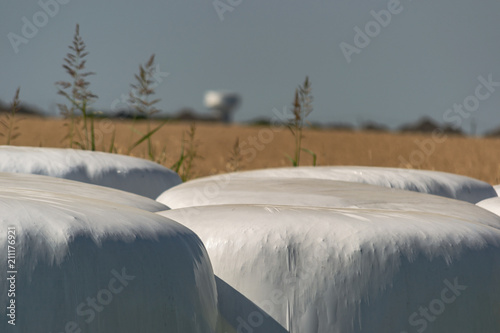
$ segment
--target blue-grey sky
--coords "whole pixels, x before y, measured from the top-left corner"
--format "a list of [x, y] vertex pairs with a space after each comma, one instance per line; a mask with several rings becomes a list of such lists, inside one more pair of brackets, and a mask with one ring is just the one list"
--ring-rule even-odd
[[[127, 93], [139, 64], [145, 62], [152, 53], [156, 54], [160, 72], [170, 73], [162, 78], [156, 90], [161, 101], [160, 108], [172, 113], [183, 107], [190, 107], [200, 112], [207, 112], [203, 105], [204, 92], [213, 89], [231, 90], [241, 94], [244, 101], [234, 117], [238, 122], [272, 114], [272, 109], [291, 105], [295, 88], [309, 75], [313, 86], [314, 110], [310, 117], [311, 121], [356, 123], [371, 120], [393, 127], [428, 114], [438, 121], [458, 125], [469, 131], [471, 118], [475, 118], [480, 132], [500, 125], [500, 78], [500, 2], [496, 0], [363, 0], [307, 1], [285, 0], [264, 1], [254, 0], [148, 0], [142, 1], [120, 0], [58, 0], [24, 1], [4, 0], [0, 7], [0, 100], [11, 101], [17, 86], [21, 86], [21, 97], [23, 101], [56, 113], [55, 104], [62, 101], [56, 94], [55, 81], [68, 79], [61, 66], [77, 22], [89, 52], [87, 68], [98, 74], [91, 78], [91, 90], [100, 97], [94, 107], [109, 110], [115, 101]], [[453, 110], [454, 104], [463, 104], [466, 99], [470, 111]], [[494, 82], [486, 87], [478, 80], [479, 76]], [[27, 28], [32, 24], [39, 24], [36, 33]], [[378, 22], [372, 12], [381, 14]], [[478, 89], [480, 98], [474, 97]]]

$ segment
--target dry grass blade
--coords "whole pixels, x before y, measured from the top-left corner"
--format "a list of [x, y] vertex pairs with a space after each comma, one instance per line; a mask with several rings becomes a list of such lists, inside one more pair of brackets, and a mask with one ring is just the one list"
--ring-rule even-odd
[[242, 161], [243, 161], [243, 157], [241, 153], [241, 149], [239, 141], [239, 137], [237, 137], [234, 144], [229, 156], [228, 161], [226, 165], [226, 168], [228, 172], [235, 172], [240, 170]]
[[187, 133], [187, 138], [186, 140], [183, 133], [181, 148], [181, 152], [178, 161], [174, 163], [171, 167], [174, 171], [178, 173], [181, 178], [184, 182], [194, 177], [193, 171], [194, 163], [195, 159], [203, 159], [203, 157], [198, 154], [198, 149], [199, 145], [195, 138], [196, 134], [196, 125], [194, 122]]
[[22, 134], [18, 132], [19, 127], [15, 125], [19, 121], [16, 116], [20, 109], [20, 100], [19, 96], [20, 92], [20, 87], [18, 87], [12, 102], [9, 112], [5, 113], [3, 119], [0, 119], [0, 126], [4, 129], [6, 133], [0, 133], [0, 137], [1, 136], [6, 138], [5, 144], [10, 145], [13, 141]]

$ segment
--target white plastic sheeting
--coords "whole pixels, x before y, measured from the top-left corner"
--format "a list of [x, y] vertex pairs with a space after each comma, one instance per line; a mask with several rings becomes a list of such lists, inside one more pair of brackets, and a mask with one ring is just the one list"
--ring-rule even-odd
[[[475, 214], [479, 211], [475, 205], [465, 202], [441, 197], [371, 185], [339, 181], [314, 179], [271, 178], [232, 178], [228, 174], [225, 178], [221, 176], [215, 179], [211, 178], [200, 179], [184, 183], [164, 192], [157, 200], [173, 209], [179, 208], [214, 205], [237, 204], [259, 204], [286, 205], [306, 207], [341, 208], [358, 208], [382, 210], [411, 211], [423, 211], [460, 217], [467, 216], [474, 218]], [[444, 210], [444, 206], [454, 208]]]
[[180, 177], [174, 172], [158, 164], [142, 159], [122, 155], [70, 149], [0, 146], [0, 172], [36, 174], [68, 179], [127, 191], [154, 199], [165, 190], [181, 183]]
[[0, 189], [4, 194], [8, 191], [12, 192], [13, 197], [22, 192], [29, 192], [33, 194], [47, 192], [55, 193], [63, 195], [69, 195], [111, 202], [141, 209], [152, 212], [154, 212], [168, 209], [168, 207], [154, 200], [135, 194], [106, 187], [89, 184], [52, 177], [37, 175], [9, 173], [0, 173]]
[[[263, 169], [259, 170], [240, 172], [230, 174], [232, 179], [239, 178], [256, 178], [260, 179], [269, 178], [308, 178], [330, 180], [336, 180], [363, 183], [399, 189], [432, 194], [465, 201], [472, 203], [476, 203], [487, 198], [497, 196], [496, 192], [491, 185], [479, 180], [459, 175], [435, 171], [405, 169], [374, 167], [348, 166], [327, 166], [323, 167], [307, 167]], [[220, 176], [214, 176], [203, 179], [213, 179]]]
[[[327, 333], [380, 332], [426, 332], [431, 333], [454, 332], [500, 332], [500, 218], [471, 204], [423, 194], [398, 191], [401, 197], [407, 196], [408, 210], [387, 210], [385, 205], [372, 205], [371, 209], [349, 208], [334, 209], [264, 205], [221, 205], [176, 209], [158, 213], [185, 225], [198, 234], [206, 246], [218, 279], [219, 306], [224, 322], [219, 332], [283, 333], [288, 332]], [[380, 202], [390, 203], [395, 197], [383, 190], [377, 197]], [[441, 204], [441, 212], [420, 208], [426, 203], [428, 207]], [[282, 197], [291, 197], [289, 201], [296, 202], [294, 197], [282, 192]], [[417, 197], [421, 197], [413, 206], [409, 203]], [[468, 213], [463, 213], [463, 207], [468, 207]]]
[[500, 197], [496, 197], [492, 198], [486, 199], [476, 204], [476, 205], [493, 213], [500, 216]]
[[493, 187], [497, 194], [497, 196], [500, 192], [500, 185], [494, 185]]
[[[214, 332], [217, 320], [217, 297], [213, 271], [206, 251], [200, 239], [189, 229], [164, 217], [138, 209], [99, 200], [51, 192], [35, 192], [30, 190], [4, 191], [0, 188], [0, 271], [2, 275], [0, 282], [0, 332], [79, 332], [83, 333], [112, 332], [148, 333], [155, 332], [194, 332], [199, 333]], [[15, 230], [15, 242], [9, 244], [14, 247], [15, 262], [8, 262], [8, 228]], [[15, 303], [15, 326], [10, 324], [12, 309], [8, 309], [13, 299]], [[7, 280], [6, 271], [16, 270], [14, 280]], [[7, 267], [8, 263], [15, 266]], [[8, 291], [14, 289], [14, 294]]]

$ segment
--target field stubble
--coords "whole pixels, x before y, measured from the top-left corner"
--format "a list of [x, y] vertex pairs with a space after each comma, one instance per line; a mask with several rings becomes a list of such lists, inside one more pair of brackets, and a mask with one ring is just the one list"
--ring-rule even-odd
[[[447, 136], [445, 140], [433, 141], [431, 135], [329, 130], [304, 129], [303, 146], [317, 153], [318, 165], [348, 165], [394, 167], [407, 167], [448, 172], [469, 176], [494, 184], [500, 183], [500, 139]], [[241, 149], [241, 159], [240, 170], [247, 170], [263, 168], [291, 166], [290, 161], [285, 157], [285, 153], [290, 154], [294, 151], [294, 141], [289, 130], [285, 128], [272, 130], [268, 127], [257, 126], [229, 125], [210, 123], [197, 123], [195, 140], [198, 144], [198, 153], [202, 158], [195, 160], [193, 170], [195, 178], [228, 171], [228, 162], [236, 139], [239, 138]], [[19, 124], [20, 136], [11, 143], [18, 146], [53, 147], [66, 148], [66, 143], [63, 139], [67, 132], [63, 119], [51, 118], [25, 117]], [[118, 153], [126, 154], [130, 145], [142, 136], [137, 132], [146, 133], [146, 122], [126, 120], [96, 120], [96, 147], [98, 151], [109, 146], [114, 128], [116, 132], [115, 146]], [[165, 166], [169, 167], [179, 159], [183, 136], [189, 129], [190, 123], [171, 123], [165, 124], [153, 137], [153, 144], [158, 153], [166, 149]], [[147, 159], [147, 145], [145, 141], [133, 150], [130, 155]], [[301, 165], [312, 165], [312, 157], [308, 154], [302, 154]]]

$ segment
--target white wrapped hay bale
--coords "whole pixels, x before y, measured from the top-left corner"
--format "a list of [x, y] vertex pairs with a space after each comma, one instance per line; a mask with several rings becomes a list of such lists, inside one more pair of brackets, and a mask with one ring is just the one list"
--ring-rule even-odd
[[[490, 184], [469, 177], [436, 171], [418, 170], [390, 168], [377, 167], [345, 166], [325, 166], [323, 167], [298, 167], [265, 169], [241, 172], [234, 173], [230, 174], [232, 179], [239, 178], [256, 178], [260, 179], [277, 178], [299, 178], [333, 180], [362, 183], [437, 195], [469, 202], [476, 203], [487, 198], [497, 196], [496, 192]], [[219, 176], [207, 177], [213, 179]]]
[[43, 192], [50, 192], [56, 194], [76, 196], [84, 198], [97, 200], [105, 202], [109, 202], [137, 208], [152, 212], [155, 212], [168, 209], [168, 207], [154, 200], [128, 192], [114, 189], [108, 187], [100, 186], [58, 178], [38, 175], [10, 173], [4, 173], [0, 172], [0, 188], [3, 193], [10, 191], [14, 197], [18, 194], [22, 192], [35, 194], [39, 191], [43, 196]]
[[209, 177], [184, 183], [168, 190], [158, 197], [157, 201], [163, 203], [173, 209], [200, 206], [236, 204], [267, 205], [281, 205], [307, 207], [380, 209], [402, 211], [425, 211], [440, 214], [443, 210], [443, 206], [454, 207], [453, 210], [446, 210], [447, 214], [456, 214], [456, 216], [473, 216], [478, 211], [475, 206], [466, 202], [441, 197], [371, 185], [366, 184], [340, 181], [302, 178], [255, 178], [231, 177], [231, 175], [223, 175], [216, 178]]
[[[370, 209], [350, 208], [335, 209], [262, 205], [225, 205], [184, 208], [158, 213], [185, 225], [198, 234], [206, 246], [217, 278], [220, 312], [226, 323], [221, 332], [285, 333], [424, 332], [434, 333], [451, 332], [500, 332], [500, 218], [470, 204], [422, 194], [398, 191], [400, 196], [408, 195], [407, 202], [419, 196], [430, 205], [441, 204], [441, 212], [432, 212], [414, 207], [406, 211], [392, 211], [374, 206]], [[393, 196], [382, 193], [378, 196], [381, 201], [390, 202]], [[460, 214], [463, 205], [469, 208], [470, 214]]]
[[[0, 270], [3, 276], [0, 280], [0, 313], [3, 319], [0, 323], [0, 332], [79, 332], [84, 333], [137, 332], [191, 332], [202, 333], [214, 331], [217, 319], [215, 282], [209, 258], [201, 241], [192, 231], [173, 221], [152, 213], [126, 206], [64, 194], [22, 191], [18, 193], [0, 190], [0, 249]], [[10, 256], [16, 261], [7, 261]], [[5, 271], [10, 279], [6, 280]]]
[[174, 172], [156, 163], [142, 159], [122, 155], [70, 149], [1, 146], [0, 147], [0, 172], [6, 172], [44, 175], [114, 188], [134, 193], [154, 199], [165, 190], [181, 183], [180, 177]]
[[500, 216], [500, 197], [496, 197], [492, 198], [486, 199], [477, 203], [476, 205], [493, 213]]
[[497, 197], [500, 192], [500, 185], [494, 185], [493, 187], [497, 194]]

